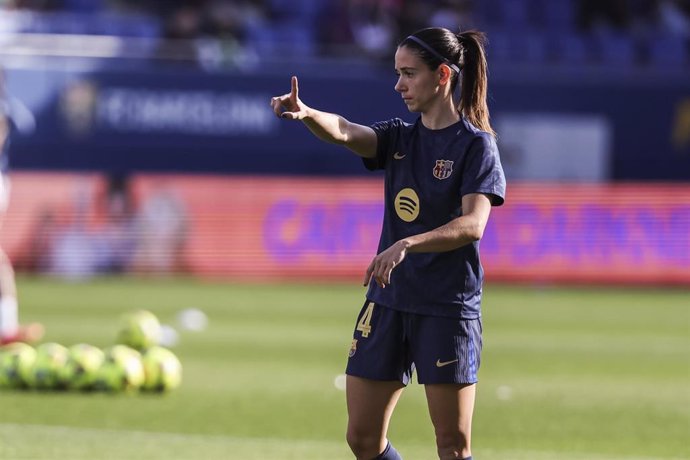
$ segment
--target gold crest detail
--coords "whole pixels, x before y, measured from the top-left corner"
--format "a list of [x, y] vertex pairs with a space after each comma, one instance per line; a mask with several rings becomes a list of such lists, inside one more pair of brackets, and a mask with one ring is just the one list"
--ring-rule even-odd
[[353, 339], [349, 352], [349, 357], [353, 357], [357, 350], [357, 339]]

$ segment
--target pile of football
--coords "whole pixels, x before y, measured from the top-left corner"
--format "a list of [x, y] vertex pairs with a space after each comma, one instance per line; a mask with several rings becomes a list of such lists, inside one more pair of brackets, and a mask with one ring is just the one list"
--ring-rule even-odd
[[146, 309], [124, 315], [114, 346], [103, 349], [82, 342], [69, 347], [53, 342], [43, 343], [35, 347], [19, 342], [0, 347], [0, 388], [48, 390], [99, 391], [108, 392], [131, 392], [135, 391], [164, 392], [175, 389], [180, 385], [182, 377], [182, 366], [177, 356], [170, 350], [160, 345], [162, 327], [158, 318]]

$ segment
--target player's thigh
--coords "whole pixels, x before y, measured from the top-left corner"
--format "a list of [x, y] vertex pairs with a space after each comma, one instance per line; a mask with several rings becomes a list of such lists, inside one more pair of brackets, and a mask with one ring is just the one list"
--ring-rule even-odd
[[411, 351], [418, 376], [418, 383], [423, 384], [472, 384], [477, 382], [477, 375], [481, 360], [482, 340], [482, 332], [481, 319], [466, 320], [457, 318], [450, 318], [416, 315], [412, 317]]
[[347, 375], [375, 381], [398, 381], [404, 384], [409, 383], [414, 367], [405, 334], [404, 320], [404, 313], [367, 301], [362, 308], [358, 316], [349, 353], [346, 371]]
[[448, 439], [456, 439], [465, 444], [469, 444], [476, 391], [476, 384], [427, 384], [425, 390], [430, 416], [436, 432], [437, 437], [444, 437]]
[[359, 443], [377, 443], [385, 434], [391, 414], [403, 389], [410, 379], [413, 367], [405, 340], [403, 315], [398, 311], [366, 301], [357, 318], [346, 370], [346, 389], [348, 413], [348, 438]]
[[382, 438], [387, 430], [390, 419], [396, 404], [400, 397], [405, 386], [401, 381], [384, 381], [374, 380], [348, 375], [346, 381], [346, 393], [348, 416], [348, 431], [350, 436], [367, 436]]

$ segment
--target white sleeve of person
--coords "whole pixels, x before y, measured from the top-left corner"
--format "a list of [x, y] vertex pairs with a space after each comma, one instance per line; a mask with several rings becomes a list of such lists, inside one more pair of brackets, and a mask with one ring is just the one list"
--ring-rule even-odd
[[18, 328], [18, 306], [17, 299], [12, 297], [2, 297], [0, 300], [0, 337], [8, 337], [16, 335]]

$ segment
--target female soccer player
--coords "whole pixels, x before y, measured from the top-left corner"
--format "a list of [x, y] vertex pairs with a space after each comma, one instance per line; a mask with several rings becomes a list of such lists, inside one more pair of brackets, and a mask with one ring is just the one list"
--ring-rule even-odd
[[[378, 252], [365, 272], [364, 284], [369, 287], [364, 304], [357, 319], [347, 367], [346, 389], [348, 416], [347, 441], [357, 459], [402, 459], [387, 439], [389, 421], [399, 397], [416, 369], [419, 383], [424, 385], [440, 459], [471, 459], [471, 425], [482, 342], [480, 304], [482, 292], [483, 271], [479, 258], [479, 245], [492, 207], [504, 203], [505, 179], [489, 118], [487, 103], [487, 68], [481, 32], [471, 31], [455, 34], [444, 28], [427, 28], [410, 35], [399, 44], [395, 55], [396, 89], [409, 111], [421, 114], [412, 125], [395, 118], [364, 127], [338, 115], [315, 110], [300, 101], [297, 77], [292, 77], [290, 93], [271, 99], [274, 112], [281, 118], [302, 121], [319, 139], [345, 146], [362, 158], [367, 169], [385, 169], [385, 211]], [[454, 89], [460, 83], [459, 104], [453, 99]]]

